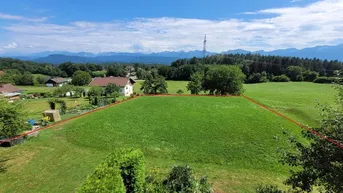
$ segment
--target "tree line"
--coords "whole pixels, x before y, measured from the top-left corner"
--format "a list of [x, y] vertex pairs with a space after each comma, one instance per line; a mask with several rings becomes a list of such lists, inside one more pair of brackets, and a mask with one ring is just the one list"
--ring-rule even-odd
[[156, 71], [159, 75], [163, 76], [168, 80], [190, 80], [192, 74], [199, 72], [204, 72], [209, 66], [216, 65], [235, 65], [239, 66], [246, 77], [245, 83], [256, 83], [270, 81], [280, 82], [295, 81], [313, 81], [319, 77], [326, 77], [324, 81], [329, 82], [333, 79], [327, 78], [328, 77], [334, 77], [340, 74], [343, 66], [343, 63], [336, 60], [330, 61], [326, 60], [292, 57], [270, 56], [265, 56], [257, 54], [220, 54], [216, 55], [208, 56], [205, 58], [198, 58], [194, 57], [189, 59], [178, 59], [169, 66], [161, 65], [149, 66], [149, 69], [140, 67], [136, 72], [139, 79], [144, 79], [148, 70], [152, 71]]

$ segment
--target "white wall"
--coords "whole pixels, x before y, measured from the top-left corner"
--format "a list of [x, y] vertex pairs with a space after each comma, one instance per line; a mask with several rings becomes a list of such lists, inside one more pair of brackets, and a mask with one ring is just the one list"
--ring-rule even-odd
[[121, 94], [125, 96], [131, 96], [129, 95], [133, 94], [133, 85], [129, 84], [127, 85], [126, 86], [121, 88]]

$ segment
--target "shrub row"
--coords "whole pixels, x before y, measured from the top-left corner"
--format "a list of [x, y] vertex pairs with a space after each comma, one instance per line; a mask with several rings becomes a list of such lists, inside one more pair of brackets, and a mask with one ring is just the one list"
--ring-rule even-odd
[[273, 76], [272, 81], [275, 82], [289, 82], [290, 80], [290, 78], [285, 75], [282, 75], [278, 76]]
[[338, 81], [338, 79], [334, 77], [319, 77], [313, 81], [315, 82], [313, 83], [333, 83], [337, 81]]
[[101, 165], [97, 167], [94, 173], [88, 177], [77, 192], [80, 193], [107, 192], [121, 193], [130, 192], [143, 192], [144, 185], [145, 181], [144, 158], [143, 154], [141, 151], [129, 149], [130, 150], [120, 150], [114, 153], [109, 155]]

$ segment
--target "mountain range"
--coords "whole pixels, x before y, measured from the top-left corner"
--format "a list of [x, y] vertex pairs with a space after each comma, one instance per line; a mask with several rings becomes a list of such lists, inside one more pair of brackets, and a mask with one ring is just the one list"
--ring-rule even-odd
[[[196, 50], [194, 51], [169, 51], [154, 53], [135, 53], [113, 52], [92, 53], [88, 52], [83, 52], [75, 53], [63, 51], [49, 51], [26, 55], [13, 53], [8, 53], [0, 57], [9, 57], [38, 62], [42, 62], [56, 64], [60, 64], [64, 62], [87, 63], [103, 63], [110, 62], [133, 63], [138, 63], [153, 64], [158, 63], [167, 65], [176, 60], [182, 58], [203, 57], [203, 51]], [[261, 50], [253, 52], [241, 49], [231, 50], [219, 53], [211, 52], [207, 52], [206, 55], [223, 54], [246, 54], [248, 53], [265, 55], [286, 56], [291, 56], [303, 58], [314, 58], [332, 60], [338, 60], [343, 61], [343, 44], [332, 46], [320, 46], [302, 49], [297, 49], [293, 48], [287, 49], [282, 49], [271, 51], [267, 51]]]

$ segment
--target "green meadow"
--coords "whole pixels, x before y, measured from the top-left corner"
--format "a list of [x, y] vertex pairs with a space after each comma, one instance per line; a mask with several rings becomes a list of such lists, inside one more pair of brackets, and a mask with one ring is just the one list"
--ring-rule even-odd
[[[289, 140], [282, 132], [286, 130], [294, 136], [300, 137], [301, 128], [264, 109], [242, 97], [201, 97], [175, 96], [173, 97], [141, 97], [74, 120], [45, 131], [40, 132], [39, 137], [28, 140], [24, 143], [10, 148], [0, 148], [0, 156], [9, 159], [6, 163], [7, 172], [0, 174], [0, 192], [73, 192], [108, 154], [118, 148], [134, 148], [141, 149], [145, 155], [146, 165], [148, 173], [160, 176], [167, 173], [174, 164], [187, 164], [193, 167], [197, 176], [206, 175], [216, 190], [224, 192], [254, 192], [254, 188], [260, 184], [274, 184], [284, 188], [283, 182], [288, 176], [288, 168], [279, 163], [279, 149], [289, 149]], [[266, 83], [262, 84], [245, 85], [246, 95], [304, 124], [314, 126], [318, 125], [317, 119], [319, 115], [316, 106], [318, 102], [322, 104], [333, 104], [335, 90], [329, 85], [324, 85], [309, 83]], [[169, 93], [175, 93], [179, 89], [186, 91], [187, 82], [168, 81]], [[30, 108], [39, 107], [33, 100]], [[137, 92], [137, 83], [134, 88]]]
[[269, 183], [281, 185], [288, 173], [287, 168], [278, 163], [279, 157], [277, 152], [279, 148], [285, 149], [289, 147], [287, 139], [282, 133], [284, 129], [296, 136], [300, 135], [301, 129], [289, 122], [263, 109], [241, 97], [222, 98], [212, 97], [142, 97], [80, 118], [41, 133], [39, 138], [33, 139], [12, 148], [0, 149], [0, 155], [8, 157], [8, 171], [0, 176], [1, 192], [71, 192], [78, 188], [87, 175], [91, 173], [96, 165], [100, 163], [107, 154], [118, 148], [132, 147], [140, 149], [145, 153], [147, 170], [158, 176], [165, 173], [175, 164], [189, 164], [195, 169], [196, 175], [207, 175], [216, 189], [226, 192], [252, 192], [259, 183]]
[[273, 83], [255, 84], [243, 85], [246, 91], [244, 94], [265, 105], [303, 124], [315, 127], [319, 125], [318, 119], [320, 118], [319, 105], [332, 105], [334, 104], [336, 92], [332, 85], [328, 84], [319, 84], [304, 82], [292, 82], [288, 83]]
[[[309, 82], [298, 82], [276, 83], [272, 83], [249, 84], [244, 84], [244, 95], [248, 96], [261, 103], [303, 124], [313, 127], [318, 126], [319, 113], [318, 109], [318, 105], [330, 105], [334, 104], [335, 96], [335, 91], [332, 84], [317, 84]], [[179, 89], [183, 90], [185, 94], [190, 94], [186, 87], [189, 81], [167, 81], [168, 85], [168, 92], [171, 94], [175, 94]], [[137, 93], [141, 93], [140, 88], [142, 81], [137, 81], [134, 88]]]

